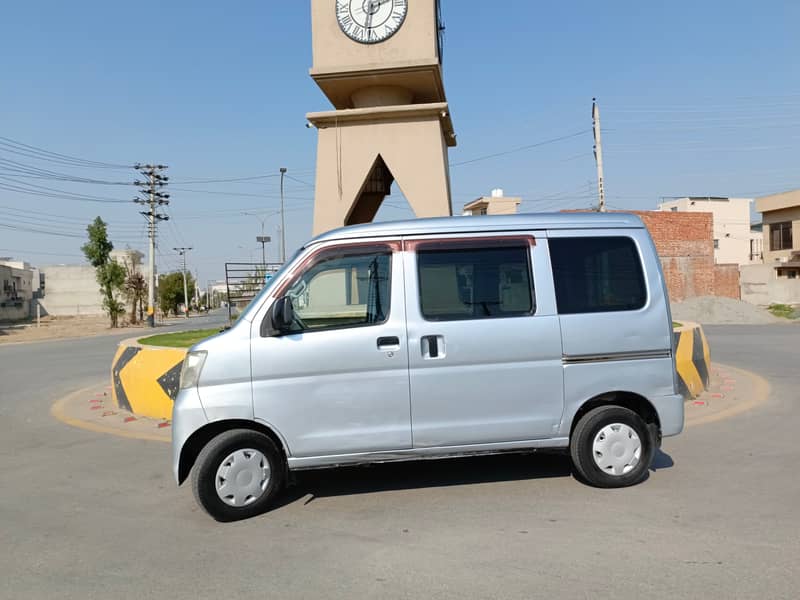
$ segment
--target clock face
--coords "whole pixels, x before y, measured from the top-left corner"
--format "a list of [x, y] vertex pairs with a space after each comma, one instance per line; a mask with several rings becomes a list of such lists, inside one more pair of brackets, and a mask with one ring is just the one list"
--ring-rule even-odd
[[336, 0], [336, 12], [339, 26], [346, 35], [357, 42], [368, 44], [381, 42], [387, 39], [397, 32], [404, 22], [408, 8], [408, 0]]

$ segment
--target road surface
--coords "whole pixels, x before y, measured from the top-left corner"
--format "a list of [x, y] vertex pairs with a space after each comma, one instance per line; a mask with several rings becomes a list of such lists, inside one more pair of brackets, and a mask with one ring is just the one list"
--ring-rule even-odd
[[511, 456], [393, 465], [305, 474], [279, 509], [251, 521], [218, 525], [196, 507], [189, 488], [175, 488], [167, 444], [118, 438], [68, 427], [49, 416], [49, 408], [57, 398], [106, 377], [117, 336], [0, 347], [0, 598], [116, 599], [242, 597], [277, 598], [615, 598], [796, 598], [800, 579], [800, 479], [793, 473], [800, 457], [800, 369], [797, 365], [800, 326], [707, 327], [713, 359], [764, 375], [772, 386], [771, 399], [756, 411], [689, 429], [681, 436], [666, 440], [656, 470], [646, 482], [631, 489], [606, 491], [589, 488], [572, 479], [567, 460], [559, 456]]

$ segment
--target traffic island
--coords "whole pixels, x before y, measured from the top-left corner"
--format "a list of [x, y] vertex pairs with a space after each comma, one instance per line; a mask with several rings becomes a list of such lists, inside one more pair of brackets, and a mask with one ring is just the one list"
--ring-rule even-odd
[[688, 400], [697, 397], [710, 386], [710, 368], [711, 362], [708, 344], [700, 323], [684, 322], [673, 328], [673, 345], [676, 355], [676, 365], [680, 393]]

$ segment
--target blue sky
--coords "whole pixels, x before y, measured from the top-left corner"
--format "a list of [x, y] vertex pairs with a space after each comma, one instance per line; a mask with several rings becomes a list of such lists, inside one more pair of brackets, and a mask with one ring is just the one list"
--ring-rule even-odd
[[[694, 195], [756, 196], [800, 186], [800, 38], [796, 34], [800, 3], [793, 1], [558, 2], [443, 0], [446, 29], [445, 81], [459, 144], [449, 155], [453, 164], [580, 132], [570, 139], [452, 168], [454, 209], [496, 187], [523, 198], [523, 211], [587, 207], [596, 200], [590, 109], [593, 95], [600, 100], [608, 203], [614, 208], [653, 209], [661, 196]], [[311, 63], [309, 7], [307, 0], [120, 2], [41, 0], [6, 4], [0, 24], [0, 136], [59, 153], [109, 163], [160, 162], [170, 165], [171, 221], [160, 230], [159, 271], [166, 272], [181, 264], [173, 246], [194, 246], [188, 264], [204, 281], [222, 276], [225, 260], [260, 258], [258, 221], [240, 213], [258, 211], [266, 216], [267, 233], [277, 240], [278, 168], [285, 165], [293, 179], [286, 184], [287, 245], [289, 252], [311, 236], [316, 133], [305, 127], [304, 113], [330, 107], [307, 73]], [[134, 204], [75, 201], [21, 193], [33, 184], [77, 194], [120, 200], [132, 199], [132, 188], [31, 178], [0, 161], [0, 241], [0, 255], [12, 255], [40, 265], [79, 261], [84, 225], [98, 214], [108, 221], [115, 246], [146, 249], [144, 223]], [[76, 176], [113, 181], [130, 181], [133, 171], [85, 168], [36, 160], [0, 144], [0, 159]], [[379, 212], [382, 219], [412, 216], [398, 192]], [[187, 181], [272, 175], [244, 182], [180, 184]], [[276, 258], [277, 244], [267, 252]]]

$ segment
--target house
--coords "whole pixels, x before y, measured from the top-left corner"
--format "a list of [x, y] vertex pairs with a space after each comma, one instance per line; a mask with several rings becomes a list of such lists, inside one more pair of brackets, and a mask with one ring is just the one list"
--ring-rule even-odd
[[521, 201], [520, 197], [505, 197], [502, 189], [494, 189], [489, 197], [481, 197], [463, 206], [463, 216], [489, 215], [512, 214], [516, 214]]
[[762, 215], [763, 229], [764, 263], [771, 265], [775, 268], [777, 277], [800, 278], [800, 189], [758, 198], [755, 207]]
[[26, 262], [13, 260], [9, 257], [0, 257], [0, 295], [0, 320], [22, 320], [31, 316], [32, 301], [39, 295], [40, 283], [40, 275], [37, 269]]
[[764, 306], [775, 303], [800, 305], [800, 190], [793, 190], [756, 199], [756, 208], [762, 215], [763, 264], [743, 266], [741, 270], [742, 299], [752, 303]]
[[707, 197], [683, 197], [664, 200], [658, 205], [659, 211], [682, 212], [696, 212], [711, 213], [713, 217], [713, 233], [714, 259], [716, 264], [734, 264], [743, 265], [761, 262], [761, 233], [751, 231], [751, 208], [753, 200], [749, 198]]

